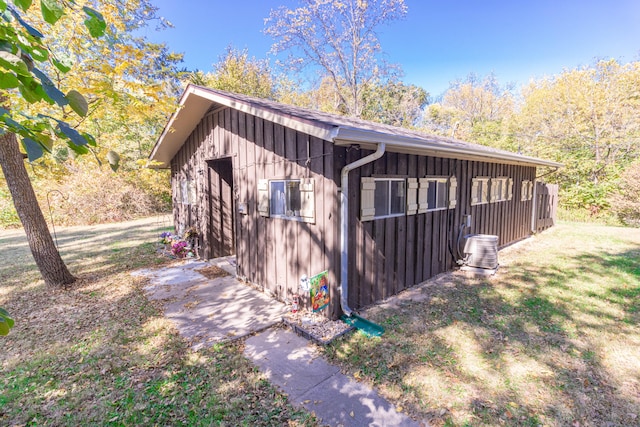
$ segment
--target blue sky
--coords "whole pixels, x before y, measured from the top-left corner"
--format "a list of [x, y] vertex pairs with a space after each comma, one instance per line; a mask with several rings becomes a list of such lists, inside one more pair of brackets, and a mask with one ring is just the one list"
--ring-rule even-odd
[[[512, 82], [519, 86], [534, 78], [555, 75], [565, 70], [587, 65], [600, 58], [614, 58], [624, 62], [640, 60], [640, 0], [536, 0], [476, 0], [405, 0], [409, 13], [404, 20], [395, 21], [380, 29], [381, 44], [388, 60], [400, 64], [404, 72], [404, 82], [422, 86], [434, 97], [446, 90], [452, 80], [465, 78], [471, 71], [481, 76], [494, 72], [501, 84]], [[184, 67], [209, 71], [230, 44], [237, 49], [248, 49], [250, 55], [259, 58], [267, 58], [272, 39], [262, 33], [264, 20], [272, 9], [282, 5], [291, 7], [297, 3], [293, 0], [151, 0], [159, 9], [159, 14], [173, 23], [174, 28], [158, 32], [148, 29], [143, 33], [153, 41], [166, 43], [170, 49], [185, 54]]]

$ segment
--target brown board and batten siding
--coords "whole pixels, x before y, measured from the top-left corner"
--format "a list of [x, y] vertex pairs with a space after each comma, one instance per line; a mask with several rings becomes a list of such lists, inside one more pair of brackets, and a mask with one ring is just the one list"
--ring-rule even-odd
[[[301, 275], [311, 276], [328, 269], [331, 285], [331, 317], [337, 317], [339, 310], [339, 293], [337, 287], [337, 271], [335, 267], [339, 265], [338, 230], [338, 188], [334, 178], [334, 144], [283, 126], [230, 108], [220, 108], [207, 113], [188, 138], [171, 162], [173, 195], [177, 199], [179, 181], [187, 179], [196, 180], [198, 203], [193, 205], [174, 204], [175, 227], [181, 231], [194, 225], [203, 236], [209, 236], [211, 231], [221, 227], [213, 222], [221, 216], [209, 199], [217, 192], [216, 183], [222, 182], [218, 176], [218, 166], [230, 161], [233, 171], [233, 193], [222, 197], [231, 197], [234, 229], [229, 231], [235, 236], [235, 251], [238, 276], [261, 287], [282, 300], [290, 299], [294, 293], [298, 293]], [[315, 223], [260, 216], [257, 210], [257, 182], [262, 179], [290, 179], [313, 178], [315, 190]], [[221, 252], [213, 246], [220, 243], [213, 238], [201, 239], [204, 258], [216, 257]], [[303, 297], [301, 303], [308, 304], [308, 298]], [[241, 204], [245, 208], [243, 213], [239, 213]]]
[[[190, 85], [181, 99], [181, 107], [170, 119], [150, 156], [161, 167], [171, 167], [175, 226], [180, 233], [192, 226], [200, 232], [201, 254], [206, 259], [229, 255], [236, 255], [237, 276], [261, 287], [281, 300], [287, 300], [300, 291], [300, 278], [328, 270], [331, 301], [327, 316], [335, 319], [341, 313], [339, 283], [341, 265], [340, 190], [341, 171], [344, 166], [370, 154], [384, 141], [387, 149], [379, 159], [352, 170], [349, 174], [347, 226], [348, 254], [346, 286], [349, 292], [349, 307], [356, 309], [372, 304], [453, 268], [464, 245], [458, 238], [461, 224], [470, 216], [470, 226], [464, 228], [462, 234], [490, 234], [499, 236], [498, 246], [504, 246], [529, 236], [534, 229], [553, 225], [554, 205], [535, 216], [537, 223], [532, 224], [535, 199], [556, 200], [539, 191], [538, 198], [532, 196], [538, 166], [559, 168], [559, 164], [451, 139], [304, 109], [255, 98]], [[406, 214], [375, 215], [370, 213], [376, 179], [402, 180], [406, 188]], [[299, 179], [300, 216], [269, 217], [270, 180]], [[492, 183], [496, 177], [495, 183], [503, 188], [495, 193], [504, 198], [503, 189], [508, 187], [506, 200], [472, 204], [472, 189], [480, 189], [477, 182]], [[448, 194], [455, 188], [455, 199], [448, 195], [446, 209], [437, 202], [438, 210], [428, 210], [427, 193], [434, 182], [439, 186], [446, 181]], [[306, 307], [310, 306], [308, 291], [299, 301]], [[184, 183], [188, 184], [188, 197], [184, 200]], [[309, 200], [315, 200], [311, 210]]]
[[[349, 207], [349, 265], [354, 267], [349, 270], [349, 305], [355, 309], [367, 306], [451, 269], [456, 265], [455, 247], [458, 243], [459, 228], [464, 215], [471, 215], [471, 227], [463, 229], [463, 234], [490, 234], [499, 236], [499, 245], [504, 246], [529, 236], [531, 228], [531, 201], [521, 201], [519, 195], [522, 180], [535, 180], [535, 167], [502, 164], [395, 153], [386, 153], [382, 158], [351, 172], [349, 183], [350, 202]], [[360, 221], [360, 185], [362, 177], [378, 177], [421, 178], [426, 176], [455, 176], [457, 180], [457, 195], [455, 208], [402, 216]], [[479, 176], [484, 177], [509, 177], [513, 179], [513, 198], [509, 200], [471, 206], [471, 179]], [[352, 162], [371, 153], [370, 151], [348, 150], [347, 161]]]

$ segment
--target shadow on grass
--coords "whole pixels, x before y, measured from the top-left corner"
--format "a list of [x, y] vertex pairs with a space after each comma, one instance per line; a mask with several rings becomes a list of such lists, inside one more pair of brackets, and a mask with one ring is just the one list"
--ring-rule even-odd
[[130, 271], [139, 266], [146, 267], [167, 261], [157, 256], [155, 243], [159, 232], [167, 227], [152, 223], [84, 229], [71, 228], [57, 232], [63, 256], [79, 279], [69, 290], [50, 290], [38, 281], [33, 262], [25, 266], [28, 248], [16, 233], [0, 237], [0, 246], [11, 246], [10, 263], [0, 266], [0, 275], [12, 279], [1, 283], [0, 287], [11, 290], [0, 294], [0, 303], [9, 309], [16, 318], [16, 326], [9, 336], [2, 338], [0, 367], [0, 425], [255, 425], [285, 424], [290, 418], [302, 425], [314, 425], [311, 415], [292, 409], [284, 396], [271, 386], [235, 345], [220, 346], [196, 353], [191, 351], [172, 325], [164, 318], [160, 305], [147, 299], [142, 290], [146, 280], [130, 276]]
[[[558, 251], [538, 254], [530, 260], [525, 255], [491, 279], [470, 278], [458, 273], [436, 281], [422, 289], [428, 296], [426, 302], [406, 302], [399, 308], [370, 310], [371, 319], [384, 325], [387, 331], [381, 340], [374, 340], [358, 335], [343, 339], [327, 349], [327, 354], [354, 374], [364, 376], [386, 390], [387, 395], [409, 407], [415, 416], [429, 419], [433, 425], [582, 425], [635, 425], [640, 417], [640, 383], [636, 382], [640, 369], [640, 355], [626, 346], [639, 342], [638, 317], [640, 290], [640, 252], [634, 248], [629, 250], [562, 253]], [[620, 366], [612, 361], [624, 350], [631, 366]]]

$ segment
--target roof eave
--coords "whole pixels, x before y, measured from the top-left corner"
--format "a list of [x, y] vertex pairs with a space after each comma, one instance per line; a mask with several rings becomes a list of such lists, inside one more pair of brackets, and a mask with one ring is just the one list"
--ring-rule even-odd
[[211, 106], [228, 107], [301, 132], [329, 141], [334, 139], [336, 127], [303, 119], [297, 118], [265, 108], [258, 107], [242, 101], [210, 91], [205, 88], [189, 84], [182, 96], [177, 110], [171, 117], [157, 141], [149, 157], [150, 163], [149, 167], [156, 168], [169, 168], [171, 160], [176, 154]]
[[556, 168], [562, 168], [563, 164], [504, 151], [487, 151], [470, 146], [460, 147], [450, 146], [439, 141], [430, 142], [427, 140], [352, 128], [340, 127], [336, 133], [334, 140], [335, 145], [349, 145], [356, 144], [368, 149], [375, 149], [378, 143], [385, 143], [388, 151], [393, 151], [411, 154], [430, 155], [439, 157], [510, 164], [532, 166], [542, 166]]

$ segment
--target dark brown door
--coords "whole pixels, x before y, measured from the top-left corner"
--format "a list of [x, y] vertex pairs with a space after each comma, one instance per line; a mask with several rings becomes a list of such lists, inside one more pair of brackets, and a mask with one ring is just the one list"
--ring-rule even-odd
[[211, 257], [214, 258], [231, 255], [235, 255], [235, 237], [233, 183], [232, 161], [230, 157], [222, 159], [214, 160], [208, 162], [209, 167], [210, 213], [211, 211], [210, 224], [209, 243], [211, 250]]

